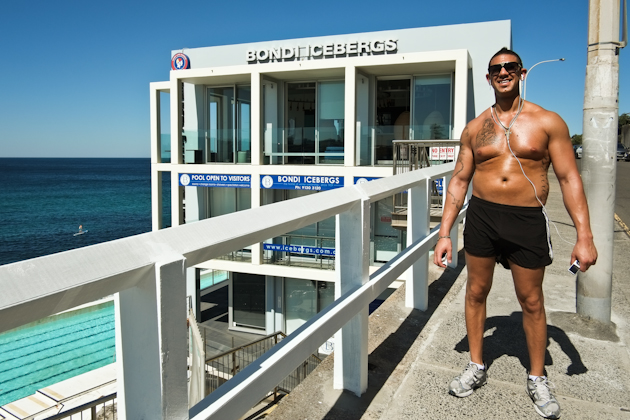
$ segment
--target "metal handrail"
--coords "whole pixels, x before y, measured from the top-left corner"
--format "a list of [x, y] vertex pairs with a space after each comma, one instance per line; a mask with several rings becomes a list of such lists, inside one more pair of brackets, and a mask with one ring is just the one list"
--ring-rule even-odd
[[[266, 336], [244, 345], [229, 350], [206, 360], [205, 367], [206, 377], [206, 395], [210, 394], [218, 389], [249, 365], [253, 363], [264, 354], [269, 351], [280, 342], [279, 337], [283, 339], [288, 336], [280, 331], [274, 333]], [[268, 390], [268, 395], [273, 394], [275, 396], [280, 392], [289, 393], [298, 385], [321, 363], [322, 359], [312, 353], [292, 372], [286, 378]], [[254, 347], [252, 352], [248, 354], [248, 349]], [[254, 346], [262, 343], [262, 347], [258, 348]]]
[[271, 338], [277, 338], [278, 334], [279, 335], [286, 339], [287, 335], [280, 331], [276, 331], [278, 332], [273, 333], [261, 338], [244, 345], [228, 350], [213, 357], [209, 359], [206, 359], [206, 363], [209, 363], [216, 359], [229, 355], [239, 350], [241, 350]]
[[[365, 232], [347, 230], [357, 221], [355, 214], [369, 212], [369, 205], [399, 192], [411, 189], [411, 196], [424, 195], [426, 182], [449, 174], [455, 166], [451, 163], [276, 203], [183, 225], [33, 259], [0, 266], [0, 288], [7, 292], [0, 294], [0, 332], [5, 331], [100, 298], [117, 293], [120, 322], [128, 328], [120, 333], [125, 337], [120, 350], [125, 357], [118, 362], [126, 371], [123, 378], [133, 384], [138, 382], [139, 376], [149, 372], [162, 380], [145, 382], [142, 391], [149, 394], [147, 401], [134, 398], [140, 387], [125, 387], [126, 409], [136, 413], [150, 412], [156, 417], [161, 403], [179, 411], [183, 407], [185, 375], [176, 369], [185, 362], [185, 334], [170, 326], [184, 304], [186, 269], [230, 252], [335, 216], [353, 223], [336, 225], [347, 233], [337, 236], [338, 246], [355, 260], [350, 244], [365, 237]], [[361, 286], [352, 286], [333, 303], [241, 372], [235, 378], [190, 409], [190, 419], [223, 418], [237, 418], [246, 405], [253, 406], [261, 395], [278, 384], [308, 357], [313, 350], [343, 327], [422, 256], [427, 254], [437, 241], [437, 230], [421, 237], [369, 277], [369, 281]], [[139, 342], [144, 336], [132, 332], [143, 329], [162, 346], [153, 352], [154, 357], [143, 357], [144, 350]], [[353, 262], [340, 266], [340, 281], [351, 280], [353, 276], [343, 276], [353, 266]], [[169, 357], [160, 358], [159, 351], [168, 351]], [[457, 247], [457, 237], [453, 236], [453, 246]], [[182, 296], [181, 302], [169, 297]]]
[[[94, 420], [96, 419], [96, 406], [103, 404], [109, 401], [114, 401], [117, 397], [117, 393], [115, 392], [108, 395], [101, 397], [98, 399], [84, 404], [64, 412], [59, 413], [45, 419], [48, 420], [58, 420], [65, 419], [75, 414], [80, 413], [89, 409], [91, 410], [92, 418]], [[29, 420], [38, 415], [36, 414], [23, 419], [25, 420]]]

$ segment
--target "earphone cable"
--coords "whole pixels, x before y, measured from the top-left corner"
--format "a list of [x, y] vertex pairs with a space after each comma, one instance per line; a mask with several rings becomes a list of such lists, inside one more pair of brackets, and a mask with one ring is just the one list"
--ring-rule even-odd
[[[535, 185], [526, 174], [519, 158], [516, 156], [511, 147], [510, 140], [510, 130], [523, 109], [525, 100], [519, 96], [519, 102], [518, 111], [507, 127], [503, 124], [496, 113], [495, 106], [491, 107], [491, 114], [493, 121], [503, 128], [506, 136], [506, 141], [509, 149], [512, 155], [516, 160], [523, 174], [532, 187], [534, 191], [536, 199], [542, 207], [542, 211], [548, 225], [552, 223], [559, 237], [565, 242], [574, 245], [574, 243], [567, 240], [561, 235], [557, 226], [554, 222], [549, 219], [545, 206], [538, 197]], [[549, 234], [548, 237], [548, 241], [549, 249], [552, 251]]]

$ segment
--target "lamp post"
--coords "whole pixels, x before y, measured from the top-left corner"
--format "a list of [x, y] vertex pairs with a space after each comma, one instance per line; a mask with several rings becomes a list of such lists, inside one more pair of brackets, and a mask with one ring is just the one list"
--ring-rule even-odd
[[526, 73], [523, 85], [523, 100], [525, 100], [526, 96], [526, 84], [527, 78], [533, 69], [534, 68], [538, 65], [543, 63], [559, 61], [565, 61], [565, 58], [560, 58], [558, 59], [547, 60], [541, 61], [539, 62], [530, 67]]
[[[598, 254], [597, 264], [584, 273], [578, 273], [577, 282], [576, 311], [583, 318], [589, 317], [605, 324], [611, 324], [613, 261], [613, 234], [615, 226], [614, 216], [616, 181], [616, 152], [617, 142], [619, 83], [619, 49], [626, 46], [626, 30], [623, 31], [622, 41], [619, 40], [620, 14], [620, 0], [589, 0], [588, 42], [583, 115], [583, 158], [581, 172], [590, 215], [593, 238]], [[624, 17], [626, 13], [624, 0]]]

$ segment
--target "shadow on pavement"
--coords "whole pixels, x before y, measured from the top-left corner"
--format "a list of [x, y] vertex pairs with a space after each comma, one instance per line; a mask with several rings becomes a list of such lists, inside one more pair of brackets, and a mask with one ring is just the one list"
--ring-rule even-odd
[[[394, 333], [390, 335], [375, 349], [368, 355], [368, 390], [359, 398], [353, 393], [344, 390], [323, 419], [343, 419], [360, 418], [369, 406], [406, 354], [452, 286], [465, 266], [465, 257], [462, 249], [458, 255], [459, 265], [454, 269], [446, 269], [441, 276], [429, 285], [429, 306], [426, 312], [413, 310]], [[352, 417], [347, 416], [350, 412]]]
[[[484, 360], [489, 369], [493, 362], [502, 356], [508, 356], [517, 357], [524, 368], [529, 371], [529, 358], [525, 336], [522, 326], [522, 312], [514, 311], [510, 316], [496, 316], [488, 318], [485, 325], [486, 335], [490, 330], [491, 334], [484, 337]], [[580, 354], [563, 329], [547, 324], [547, 348], [551, 338], [557, 343], [565, 354], [570, 358], [571, 362], [567, 369], [567, 375], [571, 376], [585, 373], [589, 370], [583, 363]], [[455, 350], [461, 353], [470, 351], [466, 335], [455, 345]], [[545, 356], [545, 366], [553, 366], [553, 359], [547, 349]]]

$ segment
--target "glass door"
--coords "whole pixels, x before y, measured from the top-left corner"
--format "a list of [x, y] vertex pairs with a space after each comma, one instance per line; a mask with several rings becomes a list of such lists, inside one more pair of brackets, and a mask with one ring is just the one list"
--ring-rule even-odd
[[452, 104], [453, 100], [452, 81], [452, 74], [444, 74], [442, 75], [436, 75], [418, 76], [414, 77], [413, 114], [413, 119], [412, 123], [413, 131], [413, 139], [417, 140], [440, 139], [450, 139], [452, 136]]
[[251, 163], [251, 86], [237, 86], [236, 121], [237, 128], [236, 135], [237, 163]]
[[317, 131], [316, 148], [319, 152], [317, 162], [321, 164], [344, 164], [344, 139], [343, 135], [345, 110], [345, 85], [344, 81], [318, 82], [317, 111]]
[[376, 105], [376, 120], [375, 165], [393, 165], [393, 140], [408, 140], [410, 128], [410, 114], [411, 100], [410, 96], [411, 78], [398, 79], [381, 79], [377, 80]]
[[208, 89], [208, 106], [207, 125], [208, 129], [206, 135], [207, 149], [209, 153], [207, 157], [207, 162], [229, 163], [233, 163], [235, 153], [234, 130], [235, 126], [234, 121], [234, 87], [213, 87]]
[[286, 145], [285, 152], [288, 152], [286, 163], [293, 164], [311, 164], [315, 163], [315, 143], [316, 83], [312, 82], [306, 82], [302, 83], [287, 83], [287, 110]]

